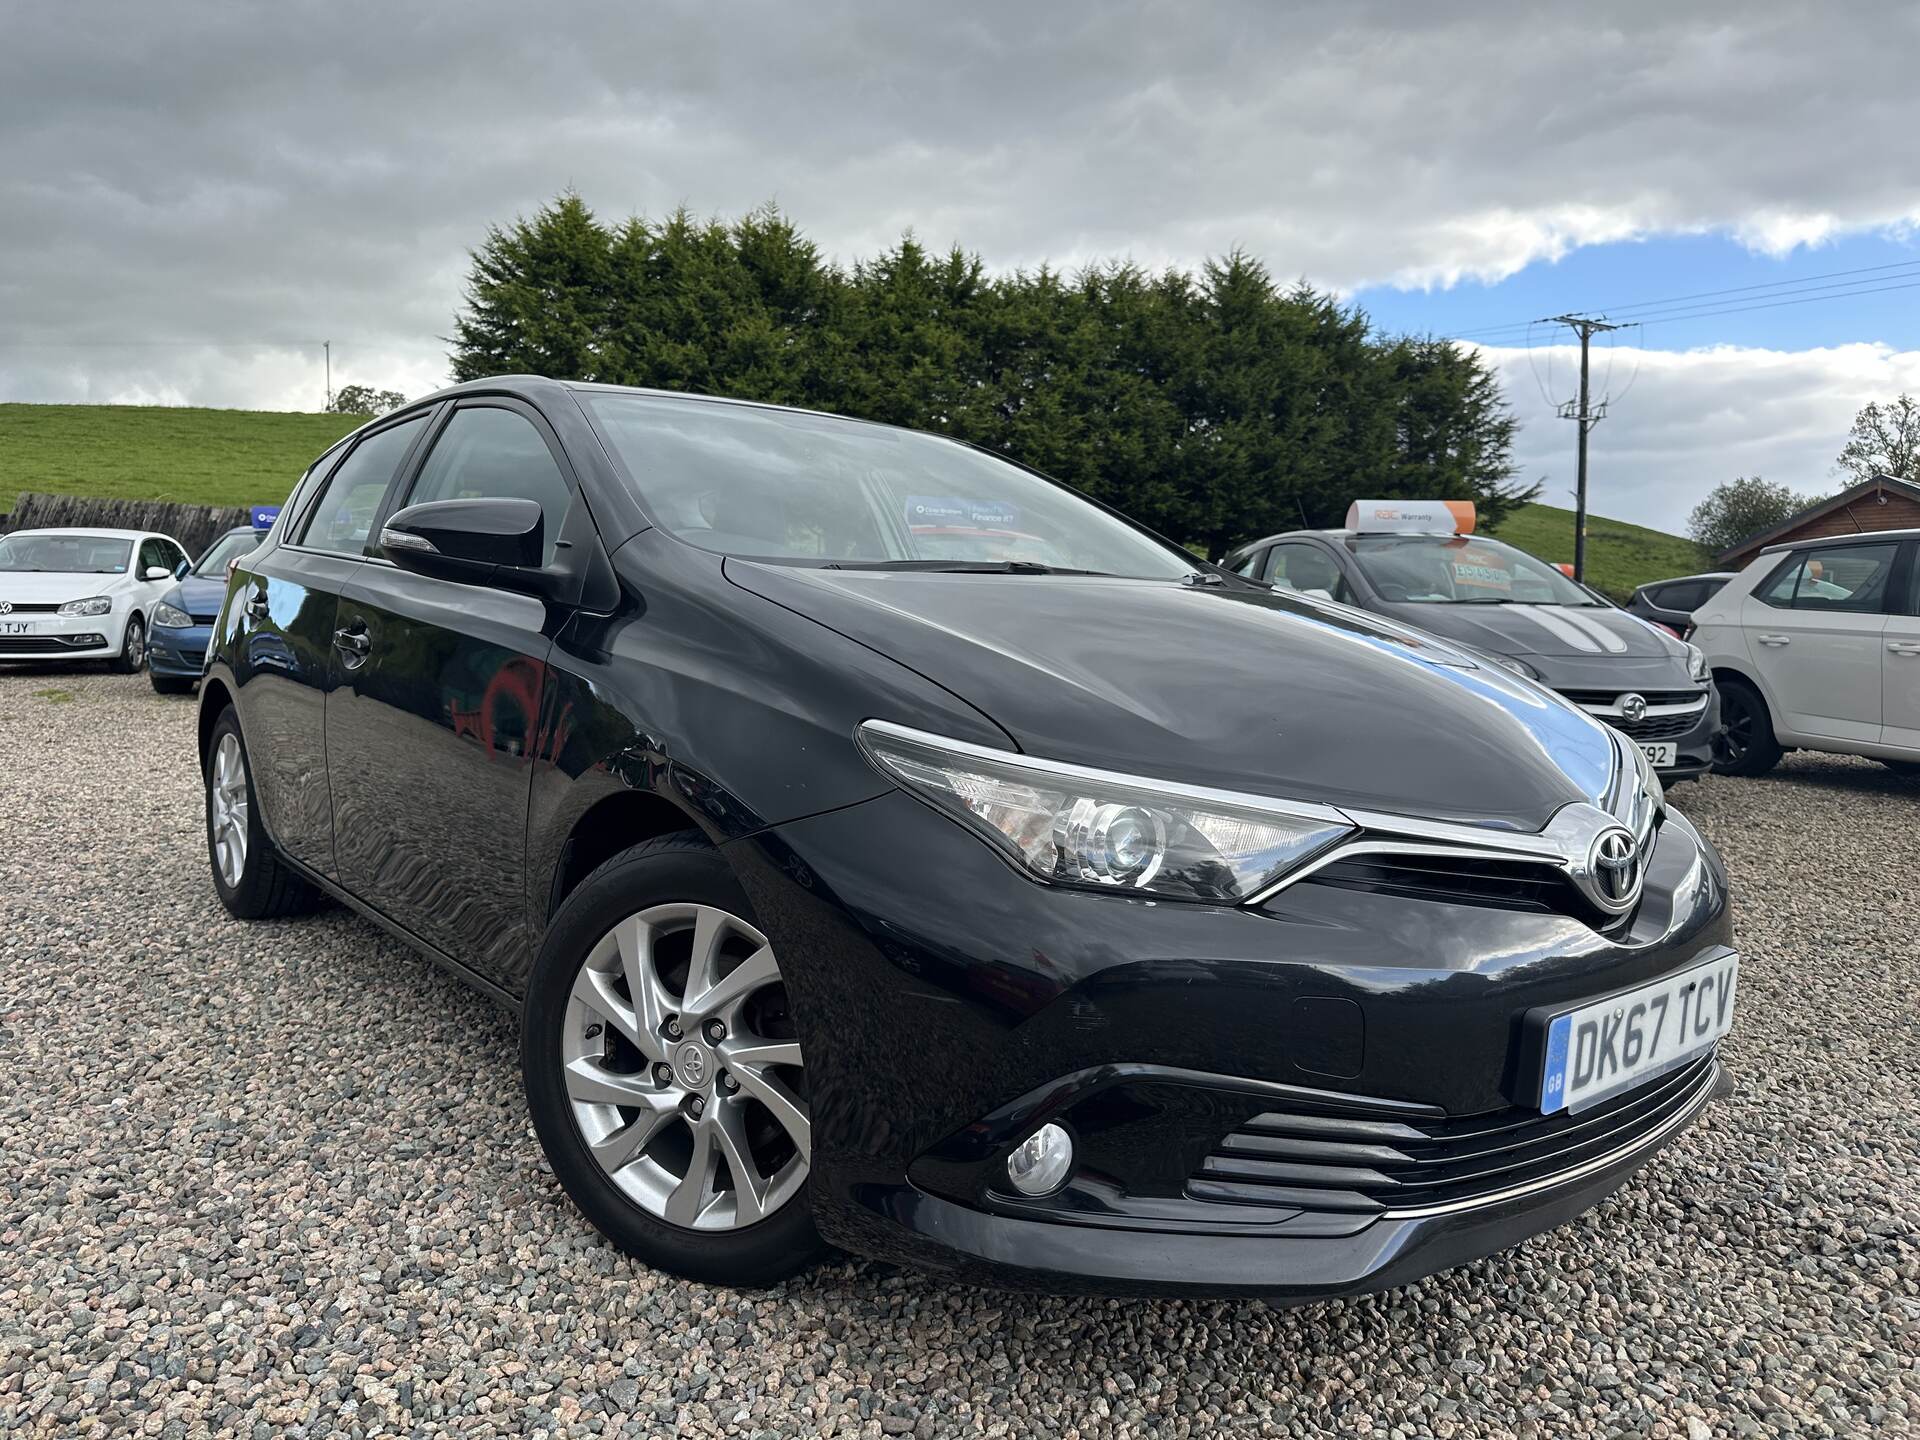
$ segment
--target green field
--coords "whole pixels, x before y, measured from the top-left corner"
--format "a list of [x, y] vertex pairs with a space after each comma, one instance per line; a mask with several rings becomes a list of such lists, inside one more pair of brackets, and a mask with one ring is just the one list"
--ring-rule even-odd
[[[0, 404], [0, 514], [9, 510], [22, 491], [242, 505], [281, 499], [312, 459], [359, 422], [359, 417], [322, 414], [131, 406]], [[1687, 539], [1614, 520], [1589, 517], [1588, 578], [1598, 588], [1622, 600], [1641, 582], [1712, 568], [1711, 557]], [[1529, 503], [1498, 528], [1497, 536], [1551, 562], [1572, 561], [1573, 512]]]
[[[1589, 514], [1588, 521], [1587, 582], [1623, 603], [1638, 585], [1658, 579], [1715, 569], [1711, 555], [1693, 542], [1682, 537]], [[1537, 503], [1524, 506], [1492, 532], [1501, 539], [1551, 563], [1572, 562], [1574, 551], [1574, 512]]]
[[16, 495], [26, 491], [93, 496], [241, 505], [282, 500], [309, 463], [363, 418], [343, 415], [135, 406], [0, 404], [0, 515], [12, 509]]

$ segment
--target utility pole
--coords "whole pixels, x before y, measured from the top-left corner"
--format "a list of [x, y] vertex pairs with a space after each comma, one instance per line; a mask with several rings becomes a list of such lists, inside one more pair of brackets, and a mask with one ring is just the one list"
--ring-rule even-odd
[[[330, 349], [330, 341], [323, 341], [323, 350], [325, 355], [326, 377], [326, 411], [331, 411], [333, 400], [333, 394], [331, 384]], [[1584, 453], [1584, 440], [1583, 442], [1583, 455]]]
[[1623, 328], [1600, 319], [1572, 314], [1561, 314], [1540, 323], [1565, 324], [1579, 335], [1581, 346], [1579, 400], [1562, 403], [1558, 411], [1560, 418], [1574, 420], [1578, 426], [1575, 557], [1573, 579], [1584, 583], [1585, 554], [1587, 537], [1588, 433], [1606, 415], [1607, 403], [1604, 397], [1596, 408], [1590, 404], [1590, 343], [1593, 335]]

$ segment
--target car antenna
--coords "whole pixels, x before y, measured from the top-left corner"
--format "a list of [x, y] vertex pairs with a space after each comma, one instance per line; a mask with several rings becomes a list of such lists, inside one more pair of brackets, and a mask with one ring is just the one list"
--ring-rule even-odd
[[1299, 511], [1303, 529], [1311, 529], [1304, 507], [1303, 501], [1296, 494], [1296, 504]]

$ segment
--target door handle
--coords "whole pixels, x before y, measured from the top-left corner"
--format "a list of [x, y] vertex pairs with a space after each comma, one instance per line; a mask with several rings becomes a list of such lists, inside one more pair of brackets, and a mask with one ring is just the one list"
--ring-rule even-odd
[[1771, 646], [1784, 646], [1791, 643], [1791, 637], [1778, 634], [1760, 634], [1756, 638], [1760, 644]]
[[1886, 647], [1888, 651], [1896, 655], [1909, 656], [1920, 656], [1920, 642], [1908, 641], [1889, 641]]
[[352, 657], [363, 659], [370, 653], [371, 641], [364, 627], [339, 629], [334, 632], [334, 646]]

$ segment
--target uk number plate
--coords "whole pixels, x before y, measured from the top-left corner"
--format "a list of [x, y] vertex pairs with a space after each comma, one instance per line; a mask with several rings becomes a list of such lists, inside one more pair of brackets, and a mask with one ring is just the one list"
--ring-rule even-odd
[[1740, 957], [1730, 954], [1647, 985], [1552, 1015], [1547, 1022], [1544, 1063], [1538, 1094], [1541, 1111], [1578, 1110], [1673, 1069], [1707, 1050], [1731, 1029]]
[[1657, 768], [1670, 768], [1675, 765], [1677, 756], [1677, 745], [1671, 742], [1664, 743], [1643, 743], [1639, 746], [1649, 762]]
[[0, 636], [14, 636], [32, 634], [33, 622], [0, 619]]

